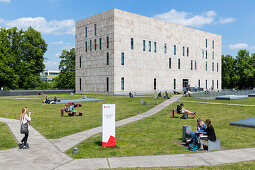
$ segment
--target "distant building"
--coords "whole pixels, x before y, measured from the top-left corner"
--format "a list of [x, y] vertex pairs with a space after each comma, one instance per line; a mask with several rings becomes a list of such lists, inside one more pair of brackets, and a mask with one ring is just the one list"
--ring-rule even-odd
[[44, 81], [50, 82], [55, 80], [56, 76], [58, 76], [60, 72], [61, 71], [51, 70], [47, 70], [43, 71], [40, 75], [41, 79]]
[[181, 91], [188, 86], [204, 89], [212, 89], [216, 90], [221, 89], [221, 35], [218, 35], [195, 29], [139, 15], [116, 9], [111, 10], [92, 16], [76, 22], [75, 44], [76, 52], [75, 71], [76, 84], [75, 88], [77, 93], [98, 93], [121, 94], [127, 94], [131, 91], [153, 93], [156, 89], [157, 91], [174, 90]]

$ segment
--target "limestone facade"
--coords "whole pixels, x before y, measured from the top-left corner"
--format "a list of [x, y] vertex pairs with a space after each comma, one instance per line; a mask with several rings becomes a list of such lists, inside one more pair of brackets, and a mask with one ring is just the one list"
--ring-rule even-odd
[[171, 91], [175, 89], [182, 92], [184, 86], [188, 84], [192, 87], [200, 87], [204, 89], [214, 87], [214, 89], [221, 89], [221, 36], [191, 28], [186, 27], [139, 15], [116, 9], [112, 9], [107, 11], [76, 22], [76, 32], [75, 36], [76, 48], [76, 92], [81, 93], [98, 93], [121, 94], [137, 91], [135, 92], [153, 93], [155, 90], [160, 91]]

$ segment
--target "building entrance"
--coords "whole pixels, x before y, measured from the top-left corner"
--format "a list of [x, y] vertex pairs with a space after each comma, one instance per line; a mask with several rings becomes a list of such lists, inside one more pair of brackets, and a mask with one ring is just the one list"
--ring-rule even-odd
[[183, 89], [187, 89], [185, 88], [188, 87], [189, 84], [188, 79], [183, 79]]

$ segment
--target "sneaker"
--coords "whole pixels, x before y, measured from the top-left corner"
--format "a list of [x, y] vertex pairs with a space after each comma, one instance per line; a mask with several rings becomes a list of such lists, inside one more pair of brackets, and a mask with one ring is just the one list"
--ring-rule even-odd
[[20, 149], [21, 149], [25, 146], [23, 145], [25, 144], [22, 143], [18, 144], [19, 148]]
[[202, 148], [198, 148], [197, 150], [201, 151], [205, 149]]

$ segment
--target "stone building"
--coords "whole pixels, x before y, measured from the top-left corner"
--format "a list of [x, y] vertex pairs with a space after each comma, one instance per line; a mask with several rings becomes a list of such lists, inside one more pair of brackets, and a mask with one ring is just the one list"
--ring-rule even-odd
[[111, 10], [92, 16], [76, 22], [76, 32], [75, 36], [76, 50], [76, 92], [81, 93], [98, 93], [121, 94], [137, 91], [136, 92], [152, 93], [155, 91], [171, 91], [175, 89], [181, 91], [188, 85], [205, 89], [213, 88], [216, 89], [221, 89], [221, 36], [214, 34], [202, 31], [139, 15], [116, 9]]

